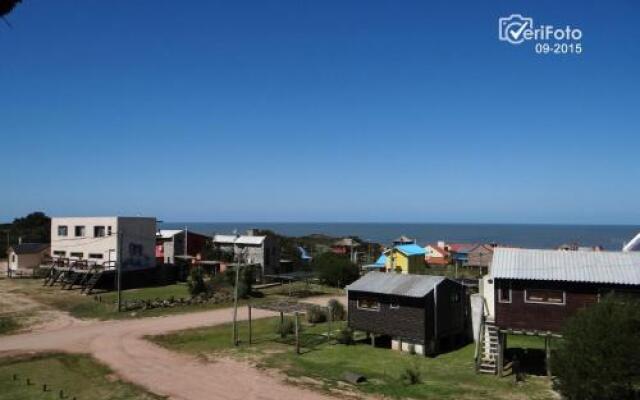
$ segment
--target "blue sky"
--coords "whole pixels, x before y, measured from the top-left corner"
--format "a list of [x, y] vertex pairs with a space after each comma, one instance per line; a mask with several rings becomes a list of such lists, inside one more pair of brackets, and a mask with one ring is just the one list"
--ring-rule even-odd
[[[640, 90], [640, 3], [634, 0], [562, 2], [548, 0], [436, 1], [100, 1], [24, 1], [8, 18], [14, 29], [0, 24], [0, 157], [5, 168], [0, 204], [0, 220], [8, 220], [38, 209], [53, 215], [152, 215], [167, 221], [337, 221], [583, 223], [640, 224], [638, 172]], [[577, 26], [584, 31], [582, 55], [536, 55], [531, 43], [515, 46], [497, 40], [497, 18], [513, 13], [532, 17], [536, 23]]]

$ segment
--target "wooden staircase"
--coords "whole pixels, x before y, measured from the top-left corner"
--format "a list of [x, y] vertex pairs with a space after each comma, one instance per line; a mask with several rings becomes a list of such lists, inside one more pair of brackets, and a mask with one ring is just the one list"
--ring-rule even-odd
[[487, 374], [492, 374], [494, 375], [498, 373], [499, 351], [499, 332], [493, 321], [484, 320], [482, 323], [480, 328], [481, 330], [478, 347], [479, 349], [476, 361], [476, 368], [477, 372]]
[[90, 274], [89, 272], [89, 277], [83, 285], [81, 292], [90, 295], [92, 291], [100, 280], [103, 274], [103, 269], [94, 268]]

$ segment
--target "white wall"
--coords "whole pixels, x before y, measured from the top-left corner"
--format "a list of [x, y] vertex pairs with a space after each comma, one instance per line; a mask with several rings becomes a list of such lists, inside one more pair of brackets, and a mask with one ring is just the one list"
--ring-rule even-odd
[[[82, 253], [82, 259], [101, 264], [111, 261], [117, 261], [119, 252], [118, 241], [118, 232], [122, 232], [122, 253], [124, 269], [137, 269], [153, 267], [155, 263], [155, 235], [156, 231], [155, 218], [129, 217], [53, 217], [51, 231], [51, 257], [65, 257], [75, 260], [81, 258], [76, 256], [72, 257], [70, 253]], [[94, 237], [94, 230], [95, 226], [105, 226], [105, 237]], [[81, 237], [75, 236], [75, 226], [85, 226], [85, 235]], [[67, 226], [67, 236], [58, 236], [58, 226]], [[142, 254], [134, 254], [140, 245], [142, 249]], [[64, 252], [64, 255], [59, 255], [55, 252]]]

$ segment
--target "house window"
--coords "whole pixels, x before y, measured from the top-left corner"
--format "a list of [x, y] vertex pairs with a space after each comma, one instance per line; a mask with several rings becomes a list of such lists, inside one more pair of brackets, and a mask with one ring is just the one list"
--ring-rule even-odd
[[357, 300], [357, 308], [362, 310], [375, 311], [379, 311], [380, 307], [380, 304], [378, 300], [371, 298], [362, 298]]
[[96, 259], [103, 259], [103, 255], [100, 253], [90, 253], [89, 256], [89, 258]]
[[74, 231], [75, 237], [84, 237], [85, 235], [85, 226], [75, 226], [75, 233]]
[[105, 227], [103, 226], [94, 226], [94, 237], [104, 237], [105, 235]]
[[71, 252], [70, 255], [70, 257], [81, 258], [83, 258], [84, 255], [83, 252]]
[[511, 303], [512, 299], [512, 292], [511, 288], [502, 288], [498, 289], [498, 301], [501, 303]]
[[524, 299], [526, 303], [534, 303], [551, 304], [564, 305], [566, 302], [566, 292], [558, 290], [534, 289], [525, 289]]
[[66, 256], [66, 251], [53, 251], [53, 253], [55, 256], [64, 257]]
[[60, 236], [64, 237], [68, 236], [68, 227], [66, 226], [61, 225], [57, 227], [58, 236]]
[[110, 237], [112, 234], [112, 226], [108, 226], [107, 229], [107, 233]]

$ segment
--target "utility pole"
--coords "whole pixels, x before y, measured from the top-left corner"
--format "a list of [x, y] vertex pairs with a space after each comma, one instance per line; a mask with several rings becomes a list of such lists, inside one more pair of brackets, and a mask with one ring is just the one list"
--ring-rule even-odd
[[185, 261], [188, 261], [188, 228], [185, 224], [185, 228], [184, 230], [185, 234], [184, 239], [184, 253]]
[[118, 244], [117, 267], [117, 311], [120, 312], [121, 310], [121, 283], [122, 261], [122, 247], [123, 237], [122, 239], [123, 233], [118, 226]]
[[233, 342], [234, 346], [238, 346], [238, 336], [237, 319], [238, 297], [239, 276], [240, 272], [241, 263], [242, 255], [240, 250], [237, 254], [236, 273], [235, 280], [234, 297], [234, 301], [233, 324]]
[[10, 279], [11, 278], [10, 259], [9, 261], [8, 252], [10, 245], [10, 231], [8, 230], [6, 230], [7, 248], [6, 246], [7, 256], [7, 275]]

